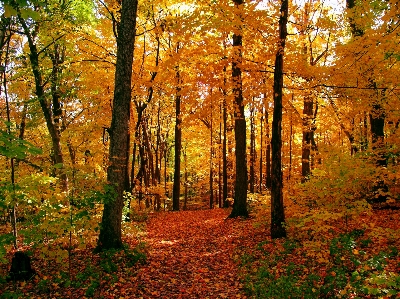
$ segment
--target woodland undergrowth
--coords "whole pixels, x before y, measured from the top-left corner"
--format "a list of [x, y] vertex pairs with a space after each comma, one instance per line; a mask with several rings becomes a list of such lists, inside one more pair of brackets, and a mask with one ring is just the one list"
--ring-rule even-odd
[[[391, 164], [386, 168], [377, 168], [370, 159], [363, 156], [351, 158], [338, 154], [329, 156], [305, 183], [287, 182], [285, 186], [285, 204], [287, 239], [271, 240], [269, 231], [270, 194], [249, 194], [250, 219], [227, 219], [230, 209], [219, 209], [175, 212], [155, 212], [141, 208], [133, 201], [128, 221], [123, 222], [124, 249], [119, 251], [107, 251], [100, 254], [92, 253], [97, 241], [99, 217], [105, 191], [88, 188], [72, 192], [69, 198], [60, 198], [60, 192], [51, 189], [52, 178], [43, 176], [31, 177], [24, 183], [25, 189], [17, 187], [14, 194], [19, 197], [19, 210], [24, 212], [18, 224], [18, 247], [29, 254], [36, 273], [30, 280], [19, 282], [6, 281], [14, 249], [10, 223], [0, 224], [0, 298], [234, 298], [400, 298], [400, 260], [399, 194], [397, 188], [399, 168]], [[374, 187], [382, 183], [389, 188], [383, 190]], [[386, 202], [373, 203], [384, 195]]]
[[[386, 168], [377, 168], [368, 157], [347, 158], [340, 154], [331, 156], [304, 184], [300, 183], [290, 190], [286, 189], [285, 202], [287, 238], [282, 240], [272, 240], [268, 238], [244, 255], [240, 261], [242, 278], [245, 284], [248, 295], [255, 298], [400, 298], [400, 254], [399, 195], [395, 185], [398, 180], [398, 166], [390, 165]], [[260, 196], [255, 211], [260, 225], [269, 225], [269, 196]], [[377, 183], [389, 187], [382, 190], [375, 188]], [[386, 198], [384, 202], [376, 202], [382, 198]]]

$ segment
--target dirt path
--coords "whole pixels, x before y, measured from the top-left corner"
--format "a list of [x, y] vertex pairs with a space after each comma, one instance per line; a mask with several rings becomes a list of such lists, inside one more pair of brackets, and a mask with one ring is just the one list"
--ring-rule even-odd
[[240, 256], [240, 252], [245, 248], [250, 248], [265, 237], [265, 232], [253, 226], [254, 220], [226, 219], [229, 211], [221, 209], [210, 210], [171, 212], [161, 214], [151, 220], [147, 226], [147, 235], [145, 241], [150, 247], [150, 251], [147, 264], [141, 267], [136, 278], [136, 285], [135, 298], [247, 298], [243, 292], [242, 287], [237, 276], [237, 266], [233, 261]]

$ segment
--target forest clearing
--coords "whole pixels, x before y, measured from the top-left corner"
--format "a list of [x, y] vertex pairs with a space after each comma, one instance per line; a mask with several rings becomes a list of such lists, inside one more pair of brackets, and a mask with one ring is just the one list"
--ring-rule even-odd
[[400, 201], [400, 9], [398, 0], [247, 0], [196, 1], [152, 0], [0, 0], [0, 298], [400, 298], [400, 233], [398, 224]]

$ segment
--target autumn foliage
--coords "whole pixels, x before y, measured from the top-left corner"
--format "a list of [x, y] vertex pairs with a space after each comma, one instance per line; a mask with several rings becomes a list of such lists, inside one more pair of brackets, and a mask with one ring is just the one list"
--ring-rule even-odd
[[[0, 241], [0, 298], [85, 297], [108, 298], [398, 298], [400, 294], [398, 225], [400, 190], [399, 6], [396, 0], [348, 1], [196, 1], [34, 0], [2, 0], [0, 6]], [[12, 257], [21, 256], [19, 252], [25, 252], [33, 268], [26, 280], [19, 281], [11, 270]]]

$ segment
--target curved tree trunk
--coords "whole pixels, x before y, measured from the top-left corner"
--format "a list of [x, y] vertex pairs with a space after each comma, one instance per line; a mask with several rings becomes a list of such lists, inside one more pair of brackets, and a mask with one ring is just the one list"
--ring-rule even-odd
[[18, 11], [18, 19], [22, 26], [27, 39], [30, 52], [29, 54], [31, 66], [35, 81], [35, 92], [40, 104], [52, 142], [52, 146], [53, 152], [52, 156], [54, 165], [57, 165], [58, 175], [61, 181], [62, 189], [63, 191], [68, 192], [68, 178], [64, 168], [64, 159], [61, 144], [61, 137], [52, 112], [49, 104], [46, 100], [43, 78], [39, 63], [39, 52], [35, 43], [34, 37], [38, 32], [31, 32], [24, 18], [22, 18], [20, 11], [16, 3], [13, 8]]
[[121, 19], [118, 27], [117, 48], [117, 57], [115, 77], [115, 85], [111, 126], [110, 131], [110, 144], [109, 165], [107, 172], [108, 184], [114, 192], [109, 191], [109, 196], [104, 204], [104, 207], [99, 238], [96, 250], [99, 251], [112, 248], [122, 248], [121, 230], [122, 212], [124, 201], [123, 195], [128, 181], [129, 130], [131, 102], [131, 84], [136, 22], [138, 0], [122, 0], [122, 6]]

